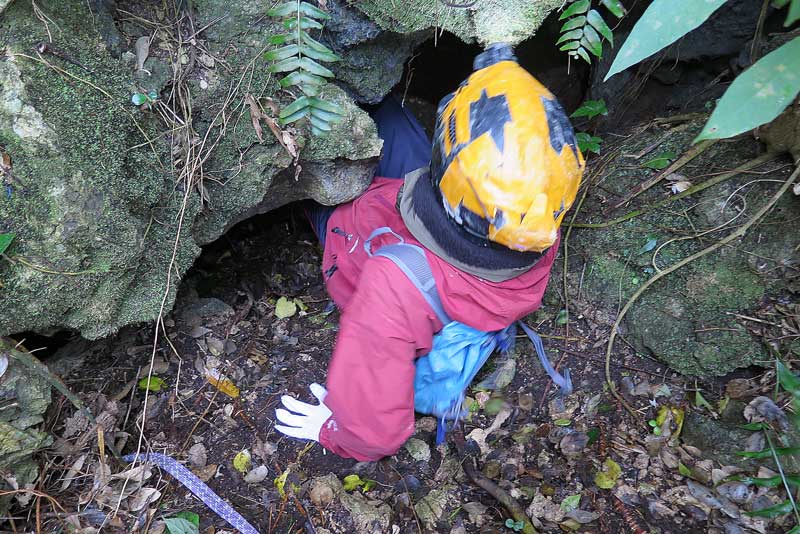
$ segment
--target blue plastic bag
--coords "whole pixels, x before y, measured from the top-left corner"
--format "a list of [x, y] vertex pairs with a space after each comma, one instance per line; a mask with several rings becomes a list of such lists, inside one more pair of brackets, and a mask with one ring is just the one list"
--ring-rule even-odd
[[432, 351], [416, 361], [415, 389], [415, 410], [421, 413], [434, 415], [438, 419], [457, 420], [461, 415], [461, 407], [466, 389], [492, 353], [498, 348], [501, 352], [508, 352], [513, 346], [516, 329], [516, 323], [500, 331], [484, 332], [458, 322], [454, 321], [445, 326], [434, 338]]

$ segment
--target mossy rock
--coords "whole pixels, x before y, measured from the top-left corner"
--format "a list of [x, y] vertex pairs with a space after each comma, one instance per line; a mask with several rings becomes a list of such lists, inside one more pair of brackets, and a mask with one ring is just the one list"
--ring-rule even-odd
[[[126, 19], [117, 30], [106, 2], [66, 2], [42, 0], [36, 4], [49, 18], [53, 41], [39, 58], [35, 46], [49, 40], [46, 27], [34, 14], [30, 2], [13, 2], [0, 15], [0, 44], [6, 52], [0, 63], [0, 149], [11, 158], [13, 174], [22, 184], [12, 181], [10, 195], [0, 199], [0, 233], [15, 233], [15, 239], [0, 266], [0, 308], [0, 334], [71, 329], [90, 339], [106, 336], [129, 324], [153, 320], [162, 311], [170, 311], [180, 278], [199, 254], [200, 248], [257, 209], [262, 212], [305, 197], [332, 204], [352, 199], [368, 185], [381, 145], [370, 117], [334, 86], [325, 93], [343, 107], [345, 115], [326, 142], [310, 141], [302, 126], [296, 132], [301, 172], [295, 181], [295, 163], [264, 123], [264, 140], [259, 142], [245, 100], [247, 93], [288, 105], [292, 96], [280, 93], [263, 57], [270, 34], [279, 33], [278, 23], [264, 16], [264, 5], [242, 0], [197, 0], [193, 2], [197, 27], [208, 27], [199, 39], [214, 58], [199, 51], [188, 82], [197, 150], [214, 147], [204, 155], [202, 187], [197, 181], [188, 192], [172, 159], [182, 155], [171, 146], [168, 128], [155, 109], [131, 104], [132, 93], [154, 89], [170, 106], [168, 34], [157, 33], [145, 68], [152, 74], [137, 72], [131, 43], [152, 31]], [[152, 21], [166, 16], [156, 3], [144, 5]], [[327, 164], [343, 161], [338, 174], [329, 174]]]
[[395, 32], [410, 33], [432, 29], [442, 29], [452, 32], [466, 42], [478, 42], [483, 45], [498, 42], [507, 42], [515, 45], [532, 36], [551, 12], [563, 5], [562, 0], [481, 0], [466, 8], [453, 7], [447, 4], [470, 4], [470, 2], [447, 2], [440, 0], [415, 0], [403, 2], [394, 0], [365, 0], [357, 3], [357, 7], [383, 28]]
[[[625, 317], [623, 335], [641, 352], [653, 355], [676, 370], [689, 375], [719, 375], [769, 359], [764, 346], [747, 331], [746, 324], [736, 317], [759, 307], [765, 297], [780, 297], [788, 291], [781, 267], [798, 262], [796, 234], [785, 231], [800, 214], [800, 205], [787, 194], [764, 220], [744, 238], [660, 279], [643, 293]], [[568, 277], [572, 295], [590, 301], [614, 316], [640, 286], [656, 273], [721, 239], [753, 214], [779, 185], [772, 182], [753, 184], [750, 176], [744, 174], [692, 196], [616, 224], [598, 228], [574, 228], [568, 242], [570, 263]], [[700, 122], [679, 134], [674, 134], [647, 157], [636, 160], [623, 156], [615, 158], [605, 171], [602, 187], [591, 189], [578, 222], [603, 222], [640, 207], [645, 208], [670, 196], [668, 185], [659, 184], [622, 209], [609, 214], [601, 213], [603, 207], [620, 199], [655, 172], [640, 165], [661, 152], [684, 153], [701, 126]], [[679, 172], [688, 176], [704, 174], [711, 168], [733, 168], [757, 154], [757, 144], [750, 138], [711, 147]], [[664, 132], [650, 131], [615, 147], [622, 154], [635, 154], [658, 140]], [[763, 178], [785, 181], [785, 168]], [[688, 237], [718, 227], [722, 229], [692, 240]]]

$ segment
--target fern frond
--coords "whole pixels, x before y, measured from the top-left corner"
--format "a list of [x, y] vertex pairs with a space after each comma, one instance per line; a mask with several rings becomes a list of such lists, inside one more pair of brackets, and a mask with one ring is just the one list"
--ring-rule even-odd
[[322, 43], [311, 37], [307, 30], [322, 29], [323, 25], [318, 21], [330, 19], [328, 13], [305, 1], [295, 0], [280, 5], [268, 11], [269, 16], [284, 18], [283, 25], [290, 32], [271, 36], [269, 42], [275, 45], [284, 45], [265, 54], [265, 59], [275, 62], [268, 68], [269, 72], [285, 72], [289, 73], [278, 81], [281, 88], [296, 87], [303, 94], [279, 112], [279, 121], [281, 125], [287, 125], [307, 118], [313, 135], [323, 135], [332, 130], [332, 124], [341, 119], [343, 110], [337, 105], [323, 100], [320, 96], [321, 89], [328, 80], [334, 77], [334, 73], [320, 63], [340, 61], [341, 58]]
[[[566, 51], [572, 58], [580, 58], [591, 64], [591, 58], [590, 54], [598, 58], [602, 57], [603, 46], [602, 41], [607, 40], [613, 47], [613, 32], [600, 13], [596, 10], [591, 8], [591, 0], [578, 0], [569, 5], [560, 16], [559, 20], [567, 19], [560, 29], [560, 36], [556, 43], [560, 51]], [[619, 0], [600, 0], [601, 4], [611, 13], [619, 18], [625, 14], [624, 7]]]

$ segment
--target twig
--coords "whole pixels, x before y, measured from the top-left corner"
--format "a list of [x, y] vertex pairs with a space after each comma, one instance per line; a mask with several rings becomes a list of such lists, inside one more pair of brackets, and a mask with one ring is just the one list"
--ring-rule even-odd
[[700, 184], [693, 186], [678, 194], [670, 196], [653, 204], [634, 210], [620, 217], [599, 223], [569, 223], [568, 227], [585, 228], [604, 228], [624, 222], [663, 206], [669, 203], [686, 197], [711, 187], [756, 167], [773, 160], [779, 156], [773, 153], [768, 153], [757, 157], [728, 172], [716, 176]]
[[[520, 504], [503, 489], [483, 475], [476, 467], [474, 454], [467, 449], [471, 447], [466, 441], [461, 427], [454, 429], [453, 436], [454, 440], [459, 456], [463, 459], [462, 464], [465, 474], [478, 486], [484, 490], [504, 506], [515, 521], [525, 524], [522, 530], [523, 534], [538, 534], [529, 518]], [[472, 446], [477, 448], [473, 441]]]
[[745, 223], [720, 241], [686, 258], [659, 272], [649, 279], [634, 293], [621, 310], [614, 322], [607, 346], [605, 364], [605, 374], [607, 383], [612, 394], [637, 420], [642, 416], [629, 405], [617, 390], [611, 376], [611, 357], [614, 341], [622, 320], [633, 304], [649, 287], [662, 278], [695, 260], [708, 254], [743, 236], [747, 230], [762, 218], [791, 186], [800, 174], [800, 166], [798, 166], [781, 187], [764, 206]]
[[605, 213], [610, 212], [629, 202], [634, 198], [654, 186], [665, 177], [675, 172], [684, 166], [693, 159], [718, 142], [718, 139], [709, 139], [701, 142], [688, 150], [677, 160], [648, 180], [635, 187], [632, 192], [620, 201], [605, 210]]

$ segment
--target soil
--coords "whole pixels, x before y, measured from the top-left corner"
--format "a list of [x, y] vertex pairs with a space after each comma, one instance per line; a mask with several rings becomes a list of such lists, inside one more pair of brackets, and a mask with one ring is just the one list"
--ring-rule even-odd
[[[450, 433], [446, 445], [435, 447], [435, 420], [420, 416], [414, 438], [423, 442], [423, 452], [401, 449], [395, 456], [372, 463], [360, 463], [327, 453], [319, 446], [285, 438], [273, 430], [274, 410], [285, 392], [309, 401], [308, 383], [324, 381], [326, 365], [336, 338], [338, 314], [325, 292], [319, 269], [321, 252], [297, 205], [270, 214], [245, 221], [207, 248], [182, 287], [174, 312], [165, 319], [164, 333], [157, 344], [156, 359], [168, 361], [153, 373], [164, 382], [164, 389], [149, 394], [143, 449], [186, 461], [189, 448], [200, 443], [206, 452], [206, 461], [194, 462], [194, 470], [262, 532], [507, 532], [508, 511], [464, 476]], [[657, 417], [657, 406], [687, 407], [686, 391], [699, 387], [711, 403], [721, 395], [721, 383], [689, 382], [622, 344], [614, 356], [612, 375], [642, 416], [638, 422], [608, 394], [603, 367], [607, 326], [588, 319], [591, 313], [571, 317], [568, 333], [558, 316], [548, 312], [527, 318], [543, 337], [551, 359], [571, 371], [576, 392], [561, 403], [526, 339], [518, 341], [514, 379], [501, 390], [485, 393], [471, 392], [472, 413], [464, 423], [465, 434], [488, 427], [499, 414], [508, 418], [490, 436], [479, 468], [525, 506], [533, 499], [538, 524], [551, 531], [559, 523], [580, 532], [705, 532], [720, 511], [686, 502], [657, 498], [686, 485], [686, 476], [646, 453], [653, 436], [643, 422]], [[140, 378], [152, 355], [153, 326], [127, 329], [114, 338], [84, 348], [83, 360], [63, 377], [67, 385], [82, 396], [98, 415], [115, 397], [120, 399], [116, 423], [105, 431], [126, 453], [136, 451], [145, 390], [124, 385]], [[198, 513], [202, 532], [220, 532], [229, 527], [167, 474], [149, 481], [162, 495], [149, 514], [122, 506], [115, 518], [109, 505], [99, 507], [107, 532], [130, 532], [146, 523], [157, 533], [160, 519], [186, 510]], [[96, 436], [89, 436], [84, 473], [63, 490], [61, 481], [78, 454], [66, 454], [65, 438], [47, 453], [44, 489], [71, 512], [98, 495], [91, 465], [98, 461]], [[314, 502], [309, 494], [315, 479], [331, 473], [341, 480], [354, 473], [372, 485], [362, 501], [376, 513], [372, 523], [352, 510], [352, 501]], [[245, 449], [252, 455], [251, 467], [265, 466], [269, 474], [258, 483], [248, 483], [232, 464], [235, 456]], [[606, 459], [613, 459], [623, 470], [615, 493], [596, 487], [595, 476]], [[241, 390], [234, 399], [212, 385], [201, 370], [214, 363]], [[73, 409], [64, 400], [50, 412], [49, 429], [56, 437], [65, 435]], [[282, 320], [275, 317], [277, 298], [302, 300], [304, 310]], [[564, 517], [564, 499], [579, 494], [583, 525]], [[703, 462], [697, 451], [670, 448], [688, 467]], [[619, 489], [647, 487], [654, 500], [649, 503]], [[440, 506], [425, 514], [426, 497], [444, 488]], [[288, 471], [283, 498], [274, 479]], [[112, 473], [125, 471], [124, 463], [108, 458]], [[490, 361], [478, 381], [503, 363]], [[47, 531], [60, 530], [57, 520], [45, 521]], [[587, 444], [570, 453], [570, 439]], [[59, 356], [82, 344], [78, 342], [59, 351]], [[30, 512], [16, 515], [25, 524]]]

